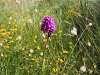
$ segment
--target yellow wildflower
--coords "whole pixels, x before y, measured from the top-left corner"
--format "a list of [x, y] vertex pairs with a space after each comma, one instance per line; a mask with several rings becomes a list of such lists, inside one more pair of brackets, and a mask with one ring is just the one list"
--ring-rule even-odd
[[27, 24], [23, 23], [23, 27], [24, 26]]
[[75, 9], [71, 6], [69, 6], [68, 13], [70, 13], [70, 14], [75, 12]]
[[34, 57], [30, 60], [34, 60], [35, 62], [35, 58]]
[[56, 68], [54, 68], [52, 69], [53, 73], [57, 73], [58, 71], [58, 69]]
[[17, 28], [13, 28], [12, 30], [11, 28], [12, 32], [16, 32], [17, 30]]
[[32, 40], [34, 41], [35, 44], [36, 42], [36, 40]]
[[5, 32], [7, 30], [3, 28], [4, 29], [0, 29], [0, 32]]
[[13, 43], [15, 41], [12, 40], [8, 43]]
[[4, 41], [1, 37], [0, 39], [0, 43], [3, 43]]
[[58, 33], [62, 33], [62, 30], [58, 30]]
[[7, 36], [10, 35], [10, 32], [3, 32], [5, 33], [0, 33], [5, 36], [6, 34]]
[[1, 39], [0, 37], [0, 41], [3, 41], [2, 37]]
[[57, 36], [57, 34], [50, 34], [53, 36]]
[[35, 36], [35, 39], [37, 39], [37, 36]]
[[93, 66], [95, 70], [97, 67], [97, 66], [94, 62]]
[[68, 42], [69, 45], [72, 45], [72, 42]]
[[2, 43], [4, 43], [4, 40], [2, 40]]
[[8, 45], [6, 45], [2, 47], [6, 48], [10, 48], [9, 47]]
[[15, 22], [12, 22], [13, 25], [15, 25]]
[[69, 52], [65, 50], [64, 49], [62, 53], [65, 54], [67, 54]]
[[12, 20], [12, 17], [9, 17], [8, 20]]
[[64, 59], [59, 58], [58, 57], [58, 62], [61, 63], [65, 62], [62, 60]]
[[70, 9], [69, 8], [68, 13], [73, 13], [74, 11], [74, 9]]
[[12, 37], [8, 37], [8, 39], [12, 39]]
[[40, 46], [37, 46], [37, 49], [40, 50]]
[[47, 39], [43, 39], [43, 42], [47, 42]]
[[14, 22], [16, 22], [16, 19], [14, 19]]

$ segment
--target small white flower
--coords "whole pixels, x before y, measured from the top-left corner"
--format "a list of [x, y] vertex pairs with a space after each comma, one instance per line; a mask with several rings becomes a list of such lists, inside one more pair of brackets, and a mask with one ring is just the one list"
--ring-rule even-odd
[[72, 36], [73, 35], [77, 35], [77, 30], [74, 26], [72, 30], [71, 31]]
[[30, 23], [33, 23], [32, 19], [30, 19], [26, 20]]
[[1, 54], [1, 57], [5, 56], [3, 55], [5, 54]]
[[21, 35], [17, 37], [17, 40], [21, 41], [22, 38]]
[[89, 69], [89, 73], [92, 74], [93, 72], [93, 70]]
[[18, 0], [15, 1], [17, 2], [15, 3], [20, 4], [20, 1]]
[[40, 22], [39, 24], [41, 25], [43, 23]]
[[42, 37], [45, 38], [46, 38], [46, 36], [43, 32]]
[[80, 69], [82, 72], [86, 72], [86, 67], [85, 66], [81, 66]]
[[90, 23], [89, 22], [89, 26], [92, 26], [94, 24]]
[[78, 31], [77, 30], [74, 26], [73, 29], [74, 31]]
[[40, 55], [43, 56], [43, 52], [41, 52]]
[[30, 49], [30, 53], [33, 53], [35, 51], [32, 49]]
[[50, 47], [48, 46], [50, 45], [46, 44], [46, 48]]
[[3, 45], [1, 41], [0, 42], [0, 46], [2, 46]]
[[22, 48], [22, 50], [25, 50], [25, 48]]
[[28, 55], [31, 56], [31, 54]]
[[33, 11], [38, 12], [38, 10], [36, 9]]
[[91, 43], [89, 42], [86, 44], [89, 46], [91, 46]]

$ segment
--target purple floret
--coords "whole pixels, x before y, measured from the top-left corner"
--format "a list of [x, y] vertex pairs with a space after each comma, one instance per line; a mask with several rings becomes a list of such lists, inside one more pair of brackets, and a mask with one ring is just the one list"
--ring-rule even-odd
[[54, 19], [50, 16], [44, 16], [43, 21], [42, 19], [41, 29], [44, 33], [47, 32], [45, 33], [50, 33], [54, 31], [55, 29], [55, 24]]

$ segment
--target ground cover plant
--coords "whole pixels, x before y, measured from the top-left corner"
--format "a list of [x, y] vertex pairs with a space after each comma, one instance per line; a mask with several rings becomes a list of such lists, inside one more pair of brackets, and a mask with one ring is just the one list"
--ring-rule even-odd
[[98, 0], [0, 0], [0, 75], [100, 75], [100, 1]]

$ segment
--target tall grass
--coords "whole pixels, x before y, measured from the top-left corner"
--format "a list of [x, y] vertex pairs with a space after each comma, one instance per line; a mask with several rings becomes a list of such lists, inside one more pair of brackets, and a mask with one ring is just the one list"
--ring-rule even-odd
[[[37, 0], [39, 1], [33, 0], [24, 0], [19, 4], [17, 3], [13, 0], [0, 0], [0, 51], [0, 75], [83, 75], [99, 75], [100, 73], [100, 44], [100, 15], [100, 10], [98, 4], [98, 2], [89, 0]], [[43, 33], [41, 30], [40, 26], [42, 19], [44, 15], [49, 15], [53, 17], [55, 20], [56, 25], [56, 29], [49, 38], [43, 38]], [[71, 34], [71, 30], [72, 30], [74, 26], [77, 30], [77, 35], [73, 35]], [[83, 66], [85, 66], [86, 70], [85, 72], [79, 69]], [[92, 22], [92, 26], [88, 25]]]

